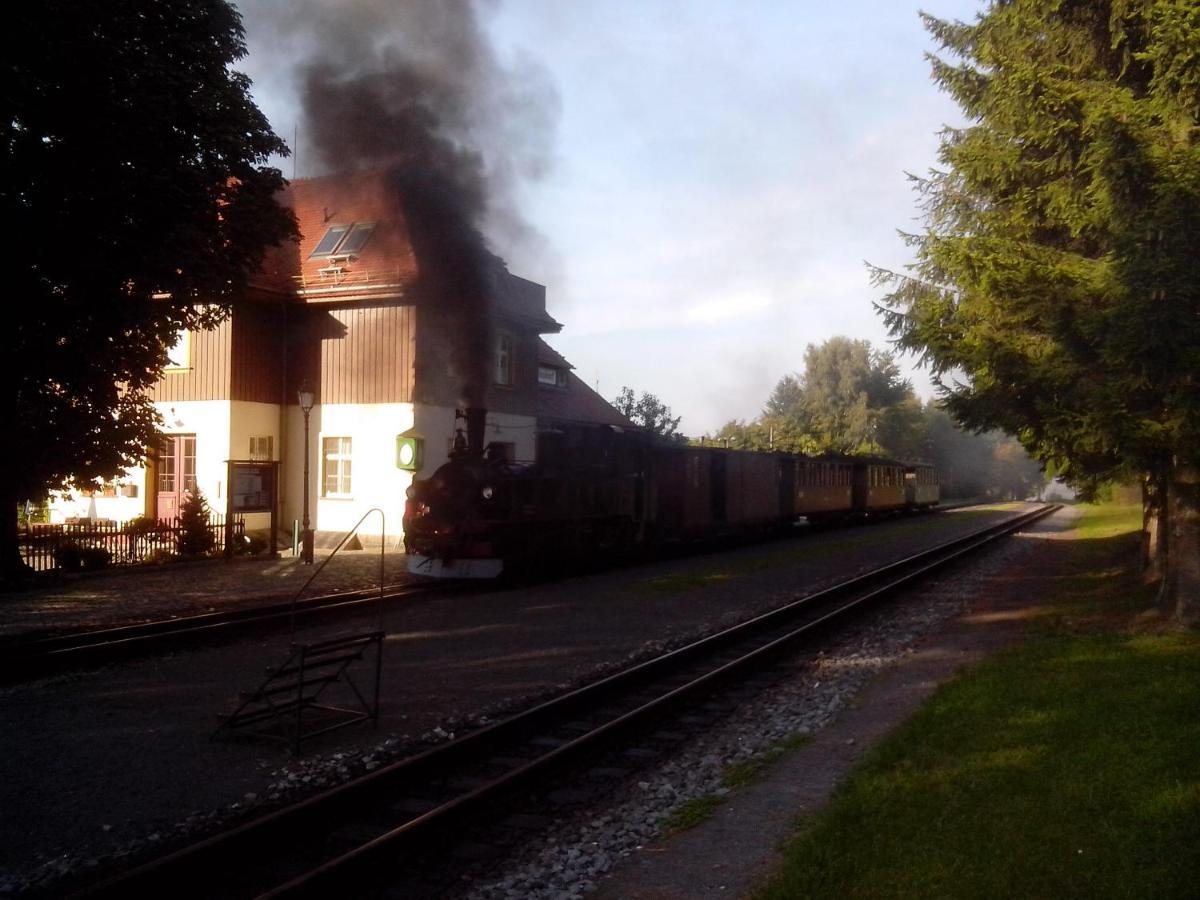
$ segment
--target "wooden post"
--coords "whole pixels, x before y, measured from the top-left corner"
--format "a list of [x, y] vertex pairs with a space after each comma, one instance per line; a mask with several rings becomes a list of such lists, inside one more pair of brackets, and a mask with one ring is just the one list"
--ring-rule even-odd
[[233, 559], [232, 529], [233, 515], [233, 485], [232, 481], [233, 471], [233, 464], [232, 460], [227, 460], [226, 497], [226, 511], [224, 527], [225, 543], [224, 556], [227, 561]]
[[276, 560], [280, 556], [278, 545], [278, 527], [279, 507], [280, 461], [272, 461], [272, 490], [270, 518], [270, 530], [271, 534], [270, 545], [270, 557]]

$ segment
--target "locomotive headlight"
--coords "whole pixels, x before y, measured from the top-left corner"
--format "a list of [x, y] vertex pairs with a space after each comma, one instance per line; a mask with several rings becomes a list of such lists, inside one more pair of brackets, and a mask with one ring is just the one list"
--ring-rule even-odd
[[414, 485], [410, 485], [406, 490], [406, 497], [409, 499], [414, 499], [417, 493], [416, 489]]
[[488, 485], [483, 487], [481, 491], [482, 498], [485, 500], [491, 500], [494, 495], [494, 490], [492, 486]]

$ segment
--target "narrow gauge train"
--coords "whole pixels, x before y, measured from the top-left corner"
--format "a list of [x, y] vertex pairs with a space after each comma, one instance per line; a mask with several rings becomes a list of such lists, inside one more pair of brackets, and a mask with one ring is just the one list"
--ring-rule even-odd
[[554, 561], [611, 555], [673, 543], [733, 536], [788, 527], [802, 516], [813, 523], [929, 509], [939, 502], [937, 471], [928, 464], [909, 465], [889, 459], [756, 452], [658, 443], [646, 434], [601, 426], [575, 426], [538, 434], [536, 464], [510, 464], [496, 448], [484, 446], [486, 410], [469, 409], [460, 414], [467, 427], [456, 432], [451, 458], [428, 479], [415, 481], [408, 491], [404, 520], [404, 539], [411, 573], [441, 577], [493, 578], [510, 569]]

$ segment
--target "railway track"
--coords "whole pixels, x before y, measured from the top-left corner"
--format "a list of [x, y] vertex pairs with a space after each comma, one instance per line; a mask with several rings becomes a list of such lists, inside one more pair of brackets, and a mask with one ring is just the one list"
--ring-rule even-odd
[[136, 655], [167, 651], [209, 640], [225, 640], [321, 615], [341, 614], [391, 600], [456, 589], [457, 586], [404, 583], [387, 587], [337, 593], [290, 602], [243, 608], [123, 626], [67, 633], [30, 640], [7, 641], [0, 645], [0, 683], [13, 683], [53, 674], [73, 668], [99, 665], [119, 661]]
[[504, 720], [126, 872], [76, 895], [97, 898], [170, 895], [174, 897], [347, 897], [386, 884], [390, 896], [417, 896], [453, 846], [483, 822], [520, 818], [520, 801], [543, 796], [558, 777], [649, 727], [661, 729], [665, 717], [702, 706], [713, 693], [772, 664], [796, 646], [919, 579], [1058, 509], [1054, 504], [1029, 512], [795, 600], [790, 604], [600, 680]]
[[[210, 640], [225, 640], [268, 629], [296, 619], [305, 619], [322, 614], [349, 612], [381, 600], [380, 589], [374, 588], [336, 593], [290, 602], [284, 602], [114, 627], [72, 632], [31, 639], [0, 640], [0, 684], [11, 684], [55, 674], [75, 668], [108, 664], [139, 655], [168, 651]], [[480, 589], [476, 584], [447, 584], [412, 583], [393, 584], [383, 589], [382, 600], [454, 590]], [[970, 502], [940, 507], [934, 511], [943, 512], [978, 505]]]

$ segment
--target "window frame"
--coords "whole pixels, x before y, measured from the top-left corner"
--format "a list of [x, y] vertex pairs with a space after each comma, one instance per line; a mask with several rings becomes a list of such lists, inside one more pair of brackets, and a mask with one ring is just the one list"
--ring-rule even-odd
[[[348, 435], [321, 435], [321, 466], [320, 497], [328, 499], [353, 499], [353, 437]], [[330, 467], [331, 460], [336, 464], [336, 471], [332, 476], [335, 480], [335, 489], [331, 491], [329, 481], [331, 476]], [[335, 451], [330, 449], [331, 442], [337, 442]]]
[[163, 371], [184, 371], [191, 368], [191, 332], [187, 329], [182, 329], [177, 333], [175, 342], [167, 350], [167, 360]]
[[[308, 259], [327, 258], [342, 256], [356, 256], [363, 250], [373, 234], [377, 224], [374, 220], [365, 222], [352, 222], [348, 224], [334, 224], [329, 226], [310, 254]], [[346, 249], [352, 237], [365, 233], [360, 243], [353, 249]], [[332, 244], [325, 250], [320, 249], [337, 229], [341, 229]]]
[[[273, 435], [251, 435], [249, 438], [249, 450], [248, 459], [255, 461], [274, 461], [274, 444]], [[265, 443], [265, 456], [262, 447], [264, 441]], [[257, 442], [259, 449], [255, 450]]]
[[515, 383], [515, 338], [509, 333], [501, 332], [496, 335], [493, 357], [493, 383], [502, 387], [513, 387]]
[[[538, 363], [538, 382], [539, 386], [550, 387], [565, 388], [567, 384], [567, 374], [566, 370], [560, 367], [542, 363]], [[548, 374], [549, 380], [544, 376]]]

